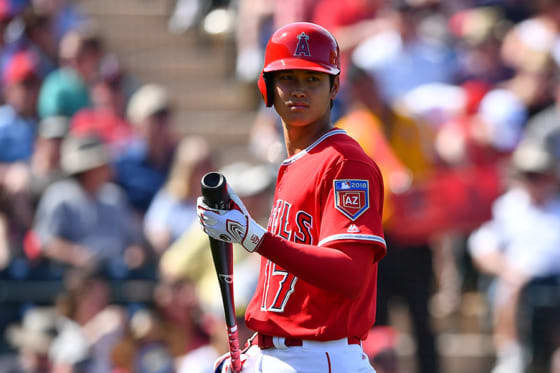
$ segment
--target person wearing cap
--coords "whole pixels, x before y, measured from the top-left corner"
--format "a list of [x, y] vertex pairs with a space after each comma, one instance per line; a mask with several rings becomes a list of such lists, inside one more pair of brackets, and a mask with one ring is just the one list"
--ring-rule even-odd
[[172, 108], [170, 97], [166, 89], [156, 84], [146, 84], [138, 89], [132, 96], [127, 106], [127, 117], [133, 128], [133, 138], [122, 153], [118, 155], [115, 163], [116, 181], [124, 190], [128, 197], [131, 204], [140, 215], [145, 214], [153, 198], [164, 184], [170, 170], [175, 152], [176, 140], [171, 130]]
[[518, 306], [522, 289], [531, 279], [560, 275], [560, 184], [558, 164], [552, 154], [545, 149], [541, 143], [525, 138], [513, 153], [511, 161], [513, 181], [509, 189], [493, 203], [491, 220], [485, 223], [471, 234], [468, 240], [468, 247], [478, 269], [494, 278], [492, 303], [493, 307], [493, 335], [497, 358], [496, 365], [491, 373], [513, 373], [522, 372], [526, 364], [524, 347], [515, 322], [519, 310]]
[[86, 268], [99, 266], [107, 270], [109, 275], [121, 278], [127, 275], [129, 269], [142, 265], [144, 253], [139, 228], [134, 223], [132, 213], [120, 188], [110, 182], [111, 172], [109, 165], [109, 156], [105, 146], [96, 136], [86, 136], [80, 137], [68, 136], [62, 145], [61, 163], [62, 169], [69, 177], [55, 183], [48, 187], [40, 201], [36, 214], [33, 230], [38, 238], [40, 249], [43, 255], [53, 260], [73, 267]]
[[23, 51], [13, 55], [2, 72], [4, 95], [6, 104], [0, 108], [0, 163], [7, 163], [19, 161], [26, 161], [31, 157], [37, 123], [36, 109], [37, 97], [41, 82], [38, 74], [35, 56], [31, 52]]
[[249, 372], [257, 366], [263, 366], [263, 372], [295, 371], [305, 373], [333, 371], [356, 372], [374, 372], [363, 352], [360, 344], [375, 321], [375, 314], [378, 262], [387, 254], [381, 221], [383, 206], [383, 181], [378, 166], [345, 131], [332, 127], [331, 110], [340, 85], [340, 49], [334, 36], [326, 29], [313, 23], [295, 22], [284, 26], [275, 31], [267, 44], [264, 68], [257, 84], [267, 106], [273, 106], [281, 120], [288, 159], [283, 161], [278, 171], [273, 206], [267, 229], [256, 223], [242, 201], [229, 186], [226, 191], [233, 202], [229, 209], [217, 209], [206, 204], [203, 197], [197, 198], [197, 212], [202, 229], [213, 239], [241, 244], [244, 249], [261, 259], [257, 288], [245, 312], [246, 326], [256, 332], [240, 360], [233, 346], [232, 360], [227, 355], [215, 363], [215, 372], [237, 371]]

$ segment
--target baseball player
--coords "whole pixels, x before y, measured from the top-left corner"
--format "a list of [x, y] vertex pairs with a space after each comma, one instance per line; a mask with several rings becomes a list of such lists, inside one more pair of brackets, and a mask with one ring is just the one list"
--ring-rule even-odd
[[[383, 181], [378, 167], [343, 130], [334, 129], [330, 120], [330, 109], [339, 87], [339, 48], [336, 40], [327, 30], [315, 24], [299, 22], [286, 25], [273, 34], [266, 48], [264, 68], [258, 84], [267, 106], [273, 106], [281, 118], [288, 157], [279, 168], [273, 207], [266, 230], [256, 223], [233, 190], [228, 188], [234, 206], [229, 210], [213, 210], [199, 198], [197, 209], [202, 227], [208, 235], [219, 240], [240, 243], [245, 249], [262, 256], [258, 286], [246, 312], [246, 326], [256, 331], [242, 357], [243, 372], [275, 373], [280, 372], [314, 373], [341, 372], [374, 372], [361, 346], [375, 320], [377, 276], [377, 262], [387, 253], [381, 222], [383, 203]], [[231, 372], [231, 365], [228, 357], [217, 362], [216, 372]]]

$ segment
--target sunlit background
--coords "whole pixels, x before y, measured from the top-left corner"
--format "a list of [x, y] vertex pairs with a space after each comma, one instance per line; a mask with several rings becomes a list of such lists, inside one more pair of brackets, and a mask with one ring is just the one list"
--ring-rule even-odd
[[[211, 372], [214, 360], [227, 351], [223, 310], [206, 237], [195, 222], [201, 175], [220, 169], [260, 223], [266, 224], [278, 165], [285, 157], [281, 126], [273, 109], [263, 107], [256, 84], [261, 68], [267, 39], [276, 28], [292, 21], [312, 21], [329, 29], [339, 41], [342, 54], [341, 88], [331, 112], [333, 123], [353, 136], [382, 169], [385, 185], [384, 225], [390, 252], [380, 263], [377, 322], [362, 346], [378, 373], [483, 373], [560, 372], [560, 203], [559, 194], [560, 126], [559, 95], [560, 37], [560, 2], [549, 0], [0, 0], [0, 80], [0, 372], [151, 373]], [[235, 249], [235, 298], [243, 342], [252, 333], [243, 326], [243, 313], [257, 282], [259, 257]]]

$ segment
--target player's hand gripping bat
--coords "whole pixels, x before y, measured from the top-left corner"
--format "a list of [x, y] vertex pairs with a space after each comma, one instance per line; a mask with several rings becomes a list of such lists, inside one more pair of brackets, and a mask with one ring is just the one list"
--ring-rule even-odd
[[[231, 365], [234, 373], [241, 372], [241, 364], [238, 331], [235, 314], [233, 283], [233, 248], [231, 243], [223, 242], [209, 237], [213, 260], [217, 274], [222, 298], [227, 329], [230, 354], [231, 358]], [[227, 189], [227, 183], [225, 178], [222, 174], [215, 172], [210, 172], [203, 176], [201, 183], [201, 190], [204, 201], [209, 207], [225, 210], [230, 208], [230, 201]]]

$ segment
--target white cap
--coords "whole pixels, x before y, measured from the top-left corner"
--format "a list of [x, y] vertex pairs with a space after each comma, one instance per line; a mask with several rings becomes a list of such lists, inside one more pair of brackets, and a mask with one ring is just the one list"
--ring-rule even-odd
[[556, 161], [552, 154], [545, 149], [544, 144], [535, 141], [525, 140], [519, 144], [512, 156], [512, 165], [517, 171], [524, 172], [546, 172], [555, 170]]
[[83, 136], [79, 137], [73, 136], [69, 136], [64, 141], [62, 145], [61, 158], [61, 166], [64, 172], [71, 175], [94, 169], [101, 166], [109, 163], [109, 157], [108, 152], [104, 144], [96, 136]]
[[128, 120], [133, 124], [137, 124], [142, 122], [150, 116], [162, 110], [170, 108], [170, 99], [166, 89], [159, 85], [155, 84], [147, 84], [138, 89], [132, 96], [128, 105], [127, 114]]

